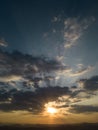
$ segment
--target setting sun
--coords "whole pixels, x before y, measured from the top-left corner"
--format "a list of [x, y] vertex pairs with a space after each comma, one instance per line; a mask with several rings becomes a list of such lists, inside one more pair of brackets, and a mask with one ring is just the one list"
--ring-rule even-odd
[[48, 107], [47, 110], [48, 113], [53, 114], [57, 113], [57, 112], [56, 108], [50, 107]]

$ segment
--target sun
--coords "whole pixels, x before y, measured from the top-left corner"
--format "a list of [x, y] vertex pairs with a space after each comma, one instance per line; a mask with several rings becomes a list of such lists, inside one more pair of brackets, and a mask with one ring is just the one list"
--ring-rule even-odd
[[57, 113], [57, 109], [53, 107], [47, 107], [47, 111], [48, 113], [53, 114]]

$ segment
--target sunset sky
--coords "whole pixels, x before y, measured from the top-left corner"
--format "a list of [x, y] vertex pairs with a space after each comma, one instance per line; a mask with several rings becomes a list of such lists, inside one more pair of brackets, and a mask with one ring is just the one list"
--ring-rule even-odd
[[14, 124], [14, 123], [23, 124], [63, 124], [82, 123], [86, 122], [90, 123], [94, 123], [98, 122], [98, 1], [96, 0], [2, 0], [0, 3], [0, 123], [9, 124], [9, 123]]

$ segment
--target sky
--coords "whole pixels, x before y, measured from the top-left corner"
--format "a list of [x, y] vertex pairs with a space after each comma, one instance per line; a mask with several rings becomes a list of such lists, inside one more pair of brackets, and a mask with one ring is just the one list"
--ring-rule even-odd
[[82, 123], [86, 122], [90, 123], [94, 123], [98, 122], [98, 101], [97, 103], [98, 95], [98, 42], [98, 1], [96, 0], [30, 0], [4, 0], [0, 2], [0, 123], [7, 124], [11, 123], [12, 124], [63, 124]]

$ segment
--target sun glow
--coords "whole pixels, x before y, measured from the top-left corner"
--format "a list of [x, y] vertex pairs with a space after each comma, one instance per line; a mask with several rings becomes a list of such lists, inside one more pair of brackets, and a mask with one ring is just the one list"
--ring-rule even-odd
[[48, 113], [53, 114], [57, 113], [57, 109], [53, 107], [48, 107], [47, 110]]
[[58, 116], [59, 112], [59, 110], [56, 105], [56, 102], [54, 100], [53, 102], [49, 102], [44, 105], [45, 107], [44, 111], [44, 115], [45, 115], [49, 116], [54, 117]]

